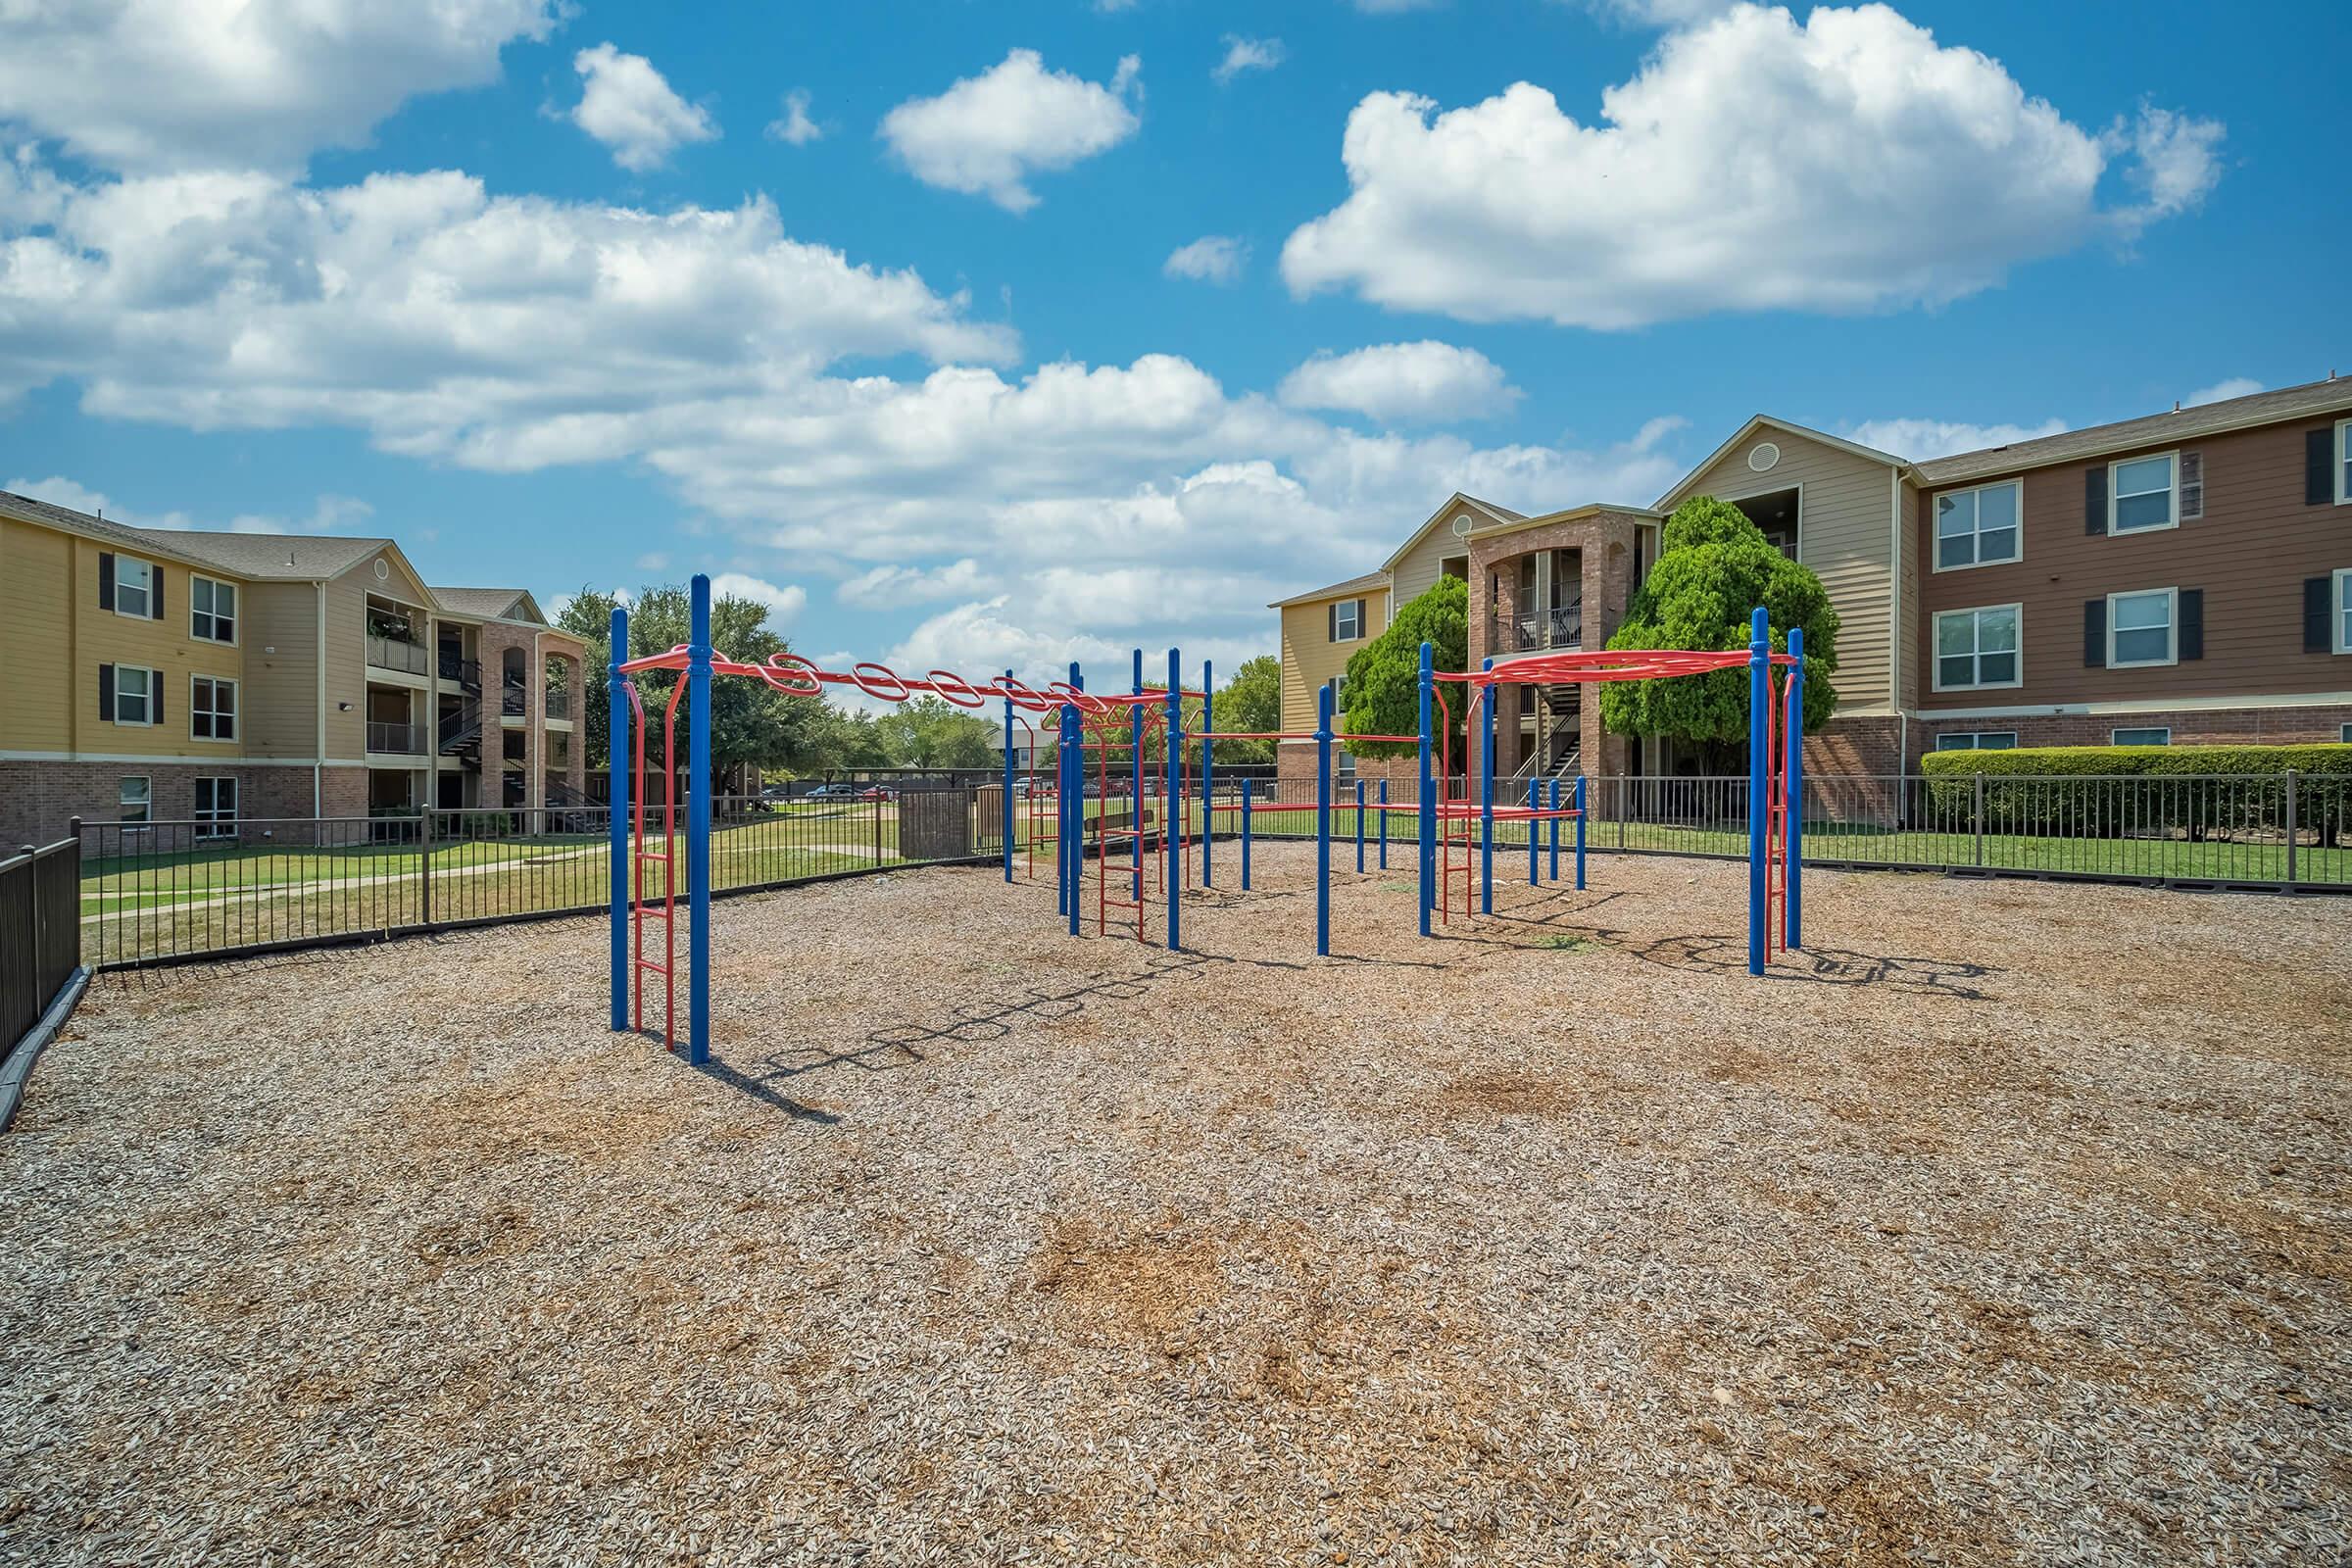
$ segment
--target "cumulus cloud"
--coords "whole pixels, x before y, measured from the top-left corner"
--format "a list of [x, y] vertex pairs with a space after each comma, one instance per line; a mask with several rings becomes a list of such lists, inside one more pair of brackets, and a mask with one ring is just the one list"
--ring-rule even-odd
[[1038, 51], [1016, 47], [998, 65], [976, 76], [959, 79], [938, 97], [909, 99], [891, 110], [882, 121], [880, 135], [908, 172], [928, 185], [985, 196], [1010, 212], [1025, 213], [1040, 200], [1025, 182], [1034, 172], [1062, 170], [1105, 151], [1132, 136], [1141, 124], [1132, 101], [1140, 101], [1140, 57], [1123, 56], [1108, 85], [1088, 81], [1071, 73], [1048, 71]]
[[771, 139], [780, 140], [794, 146], [806, 145], [822, 137], [824, 130], [809, 115], [811, 96], [807, 90], [796, 88], [786, 94], [784, 100], [785, 114], [765, 127], [765, 134]]
[[1716, 16], [1732, 8], [1735, 0], [1583, 0], [1586, 7], [1604, 19], [1630, 25], [1655, 27], [1682, 26]]
[[1508, 383], [1501, 368], [1477, 351], [1435, 341], [1376, 345], [1340, 355], [1320, 354], [1294, 369], [1280, 386], [1279, 399], [1290, 407], [1355, 412], [1381, 421], [1443, 423], [1504, 412], [1522, 395]]
[[[1603, 91], [1598, 122], [1579, 123], [1544, 88], [1523, 81], [1480, 103], [1449, 111], [1410, 92], [1374, 92], [1350, 112], [1342, 146], [1351, 195], [1337, 209], [1296, 229], [1283, 249], [1282, 272], [1296, 294], [1347, 288], [1389, 308], [1436, 311], [1472, 320], [1538, 319], [1612, 329], [1728, 310], [1869, 311], [1946, 302], [1996, 284], [2011, 267], [2187, 210], [2217, 178], [2220, 124], [2145, 107], [2132, 125], [2094, 136], [2023, 89], [1994, 59], [1936, 39], [1886, 6], [1816, 9], [1801, 26], [1787, 11], [1743, 4], [1705, 24], [1668, 33], [1632, 79]], [[2116, 157], [2142, 199], [2103, 208], [2097, 187]]]
[[1234, 236], [1206, 235], [1174, 250], [1163, 265], [1163, 272], [1169, 277], [1206, 281], [1219, 284], [1230, 284], [1238, 280], [1247, 265], [1250, 249], [1246, 241]]
[[680, 98], [646, 57], [624, 53], [609, 42], [576, 53], [573, 67], [585, 83], [582, 99], [569, 116], [574, 123], [609, 149], [617, 165], [640, 173], [662, 165], [678, 145], [714, 139], [719, 131], [707, 111]]
[[2253, 378], [2240, 376], [2228, 378], [2190, 393], [2183, 401], [2185, 407], [2195, 407], [2251, 395], [2265, 390], [2264, 383]]
[[1960, 453], [2009, 445], [2057, 434], [2070, 427], [2065, 420], [2054, 417], [2033, 425], [2006, 423], [1983, 424], [1928, 418], [1898, 417], [1861, 422], [1843, 431], [1847, 440], [1917, 463]]
[[37, 0], [0, 6], [0, 122], [15, 122], [37, 136], [61, 140], [77, 156], [106, 169], [139, 171], [221, 168], [296, 169], [318, 148], [363, 144], [373, 126], [411, 96], [482, 84], [498, 79], [500, 49], [516, 38], [543, 39], [557, 22], [554, 0], [438, 0], [430, 6], [384, 5], [372, 0]]
[[988, 579], [976, 560], [966, 557], [930, 569], [886, 563], [840, 583], [836, 595], [844, 604], [870, 609], [895, 608], [908, 604], [970, 596], [984, 588]]
[[107, 495], [62, 474], [38, 479], [20, 477], [7, 480], [0, 489], [130, 526], [162, 529], [222, 531], [260, 534], [325, 533], [371, 518], [375, 509], [358, 498], [328, 493], [318, 495], [307, 516], [295, 517], [260, 513], [237, 514], [224, 523], [201, 519], [179, 509], [161, 514], [139, 514], [113, 505]]
[[806, 606], [808, 595], [798, 584], [780, 586], [756, 576], [740, 572], [722, 572], [711, 577], [713, 598], [733, 597], [752, 600], [767, 607], [766, 623], [769, 629], [783, 633]]
[[1271, 71], [1287, 58], [1287, 48], [1279, 38], [1260, 39], [1229, 34], [1224, 35], [1226, 52], [1211, 74], [1216, 82], [1225, 83], [1250, 71]]

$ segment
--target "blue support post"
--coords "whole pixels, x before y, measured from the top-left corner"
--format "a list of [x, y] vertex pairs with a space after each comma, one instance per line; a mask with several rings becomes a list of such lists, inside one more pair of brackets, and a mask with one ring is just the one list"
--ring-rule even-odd
[[1792, 626], [1788, 633], [1788, 651], [1794, 661], [1788, 675], [1786, 729], [1787, 735], [1786, 785], [1788, 795], [1785, 945], [1791, 949], [1801, 948], [1801, 889], [1803, 791], [1803, 722], [1802, 690], [1805, 671], [1802, 629]]
[[1586, 886], [1588, 779], [1581, 773], [1575, 781], [1573, 803], [1577, 814], [1575, 820], [1575, 888], [1581, 892]]
[[1434, 679], [1432, 644], [1425, 641], [1420, 646], [1418, 677], [1418, 762], [1417, 842], [1419, 876], [1419, 934], [1430, 937], [1436, 901], [1437, 848], [1436, 840], [1437, 805], [1433, 784], [1433, 703]]
[[[1015, 773], [1014, 753], [1014, 705], [1008, 695], [1004, 705], [1004, 737], [1002, 826], [1004, 879], [1009, 884], [1014, 880], [1014, 830], [1015, 826], [1014, 792]], [[1012, 679], [1013, 671], [1008, 668], [1005, 673], [1007, 683]]]
[[[1482, 763], [1481, 913], [1491, 913], [1493, 906], [1494, 797], [1494, 774], [1495, 755], [1495, 703], [1493, 685], [1481, 688], [1482, 733]], [[1481, 667], [1490, 674], [1494, 662], [1490, 657]]]
[[[1556, 883], [1559, 877], [1560, 842], [1560, 819], [1555, 815], [1549, 820], [1547, 880]], [[1548, 808], [1555, 813], [1560, 809], [1561, 801], [1559, 780], [1555, 777], [1550, 780], [1547, 793]]]
[[1379, 825], [1378, 830], [1378, 867], [1384, 871], [1388, 868], [1389, 821], [1387, 808], [1389, 797], [1388, 779], [1384, 776], [1378, 783]]
[[[1131, 710], [1131, 827], [1134, 831], [1131, 858], [1131, 896], [1137, 906], [1139, 934], [1143, 925], [1143, 870], [1144, 858], [1142, 825], [1145, 813], [1144, 741], [1146, 721], [1143, 706], [1139, 703]], [[1144, 654], [1138, 647], [1133, 652], [1132, 694], [1139, 698], [1143, 695]], [[1107, 813], [1106, 800], [1102, 808]]]
[[[1083, 755], [1083, 716], [1074, 705], [1064, 705], [1063, 790], [1066, 858], [1065, 874], [1068, 931], [1074, 937], [1081, 934], [1085, 808]], [[1070, 664], [1069, 683], [1075, 689], [1083, 689], [1082, 667], [1075, 661]]]
[[627, 699], [627, 680], [619, 667], [629, 658], [628, 612], [617, 606], [612, 611], [610, 634], [611, 662], [608, 684], [610, 794], [611, 998], [611, 1028], [619, 1032], [629, 1028], [629, 1002], [636, 979], [628, 927], [632, 878], [630, 807], [633, 778], [631, 740], [631, 711]]
[[1179, 650], [1171, 648], [1168, 653], [1168, 681], [1165, 699], [1167, 741], [1165, 803], [1163, 841], [1168, 847], [1168, 906], [1166, 947], [1169, 952], [1181, 951], [1180, 918], [1184, 877], [1184, 827], [1180, 790], [1183, 739]]
[[1355, 834], [1356, 871], [1360, 876], [1365, 870], [1366, 832], [1364, 819], [1367, 796], [1365, 782], [1359, 778], [1355, 786]]
[[689, 945], [689, 1064], [706, 1065], [710, 1055], [710, 870], [712, 814], [711, 738], [710, 729], [712, 662], [711, 591], [709, 576], [696, 573], [691, 584], [689, 665], [687, 670], [690, 734], [690, 758], [688, 841]]
[[[1202, 836], [1200, 842], [1202, 882], [1204, 887], [1213, 886], [1212, 858], [1214, 838], [1213, 825], [1214, 797], [1213, 784], [1213, 740], [1204, 738], [1201, 796], [1203, 808]], [[1213, 662], [1203, 661], [1203, 732], [1213, 732]]]
[[1763, 974], [1766, 912], [1768, 806], [1766, 794], [1767, 756], [1769, 628], [1766, 609], [1759, 606], [1752, 611], [1748, 664], [1750, 676], [1749, 712], [1748, 856], [1750, 880], [1748, 949], [1750, 975]]
[[1241, 818], [1242, 889], [1249, 892], [1251, 885], [1251, 835], [1254, 779], [1245, 777], [1242, 787]]
[[1333, 734], [1333, 691], [1328, 681], [1318, 689], [1317, 770], [1316, 951], [1319, 956], [1329, 955], [1330, 872], [1332, 780], [1331, 758]]
[[[1528, 881], [1531, 888], [1539, 884], [1540, 830], [1537, 820], [1531, 815], [1528, 821]], [[1528, 781], [1527, 806], [1531, 812], [1541, 808], [1542, 795], [1542, 781], [1532, 775]]]

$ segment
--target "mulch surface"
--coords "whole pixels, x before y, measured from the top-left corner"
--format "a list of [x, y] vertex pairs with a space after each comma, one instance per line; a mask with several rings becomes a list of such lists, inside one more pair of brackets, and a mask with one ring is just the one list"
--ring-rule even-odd
[[2352, 1550], [2352, 902], [1813, 871], [1805, 954], [1745, 974], [1743, 866], [1596, 857], [1589, 893], [1499, 879], [1495, 914], [1418, 940], [1405, 862], [1337, 888], [1334, 958], [1314, 958], [1308, 851], [1261, 845], [1256, 893], [1221, 888], [1186, 906], [1187, 953], [1059, 932], [1050, 886], [940, 868], [720, 903], [710, 1072], [607, 1028], [603, 927], [574, 920], [101, 981], [40, 1067], [0, 1155], [0, 1563], [2336, 1563]]

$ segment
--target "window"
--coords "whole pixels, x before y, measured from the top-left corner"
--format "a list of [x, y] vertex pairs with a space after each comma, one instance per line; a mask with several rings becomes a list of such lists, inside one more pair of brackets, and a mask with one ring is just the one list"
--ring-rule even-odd
[[1339, 603], [1333, 607], [1332, 634], [1334, 642], [1354, 640], [1362, 636], [1363, 601], [1359, 599]]
[[153, 585], [156, 569], [151, 564], [122, 555], [112, 557], [113, 572], [113, 607], [118, 613], [138, 618], [151, 618]]
[[1344, 748], [1335, 748], [1335, 794], [1341, 790], [1352, 791], [1357, 778], [1355, 759]]
[[120, 820], [125, 823], [147, 823], [150, 819], [151, 804], [151, 779], [147, 776], [125, 776], [121, 778], [119, 786], [119, 801]]
[[2177, 590], [2169, 588], [2145, 592], [2110, 595], [2107, 601], [2108, 638], [2108, 667], [2124, 667], [2172, 664], [2178, 661], [2175, 638]]
[[2020, 533], [2021, 482], [2014, 480], [1937, 496], [1935, 502], [1936, 531], [1935, 570], [1947, 570], [2020, 560]]
[[233, 741], [236, 737], [236, 681], [212, 677], [194, 676], [191, 683], [191, 737], [199, 740]]
[[156, 722], [157, 698], [160, 688], [160, 672], [135, 666], [102, 666], [102, 674], [112, 672], [113, 722], [122, 724], [147, 725]]
[[2001, 750], [2014, 749], [2017, 744], [2017, 732], [1944, 732], [1936, 738], [1936, 751], [1985, 750]]
[[2352, 722], [2341, 725], [2339, 732], [2339, 741], [2343, 744], [2352, 744]]
[[2352, 504], [2352, 418], [2337, 422], [2335, 429], [2335, 457], [2334, 471], [2336, 504]]
[[194, 818], [198, 825], [196, 836], [201, 838], [235, 837], [238, 807], [238, 780], [234, 777], [197, 777], [194, 792]]
[[2118, 747], [2134, 746], [2142, 747], [2155, 746], [2169, 746], [2171, 733], [2169, 727], [2144, 727], [2140, 728], [2118, 728], [2111, 731], [2111, 744]]
[[1945, 612], [1936, 616], [1936, 664], [1934, 685], [1936, 690], [2019, 686], [2022, 682], [2020, 636], [2021, 606], [2012, 605]]
[[2171, 527], [2178, 523], [2175, 455], [2169, 453], [2123, 461], [2110, 465], [2109, 532], [2114, 533]]
[[198, 639], [232, 645], [236, 642], [236, 590], [234, 585], [201, 576], [192, 576], [191, 581], [191, 635]]
[[2334, 652], [2338, 654], [2352, 654], [2352, 567], [2335, 571], [2332, 575], [2334, 598], [2333, 614]]

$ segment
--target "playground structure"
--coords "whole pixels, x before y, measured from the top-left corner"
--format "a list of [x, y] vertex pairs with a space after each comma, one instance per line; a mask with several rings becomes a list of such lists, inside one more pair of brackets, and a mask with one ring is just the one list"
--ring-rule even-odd
[[[1058, 911], [1072, 937], [1083, 935], [1090, 881], [1097, 936], [1131, 921], [1135, 940], [1148, 943], [1152, 893], [1163, 910], [1163, 946], [1181, 951], [1184, 894], [1213, 885], [1218, 815], [1234, 818], [1243, 890], [1250, 889], [1253, 818], [1262, 812], [1315, 812], [1316, 954], [1329, 956], [1334, 743], [1364, 740], [1417, 747], [1419, 787], [1413, 803], [1390, 803], [1385, 779], [1374, 801], [1358, 780], [1352, 808], [1358, 871], [1365, 869], [1368, 816], [1377, 820], [1380, 866], [1387, 867], [1391, 816], [1411, 815], [1418, 860], [1420, 934], [1451, 919], [1457, 872], [1462, 912], [1492, 913], [1496, 824], [1526, 824], [1529, 885], [1540, 883], [1541, 839], [1549, 832], [1549, 878], [1559, 878], [1561, 824], [1574, 828], [1574, 886], [1586, 887], [1587, 796], [1582, 776], [1564, 807], [1557, 782], [1530, 779], [1526, 804], [1495, 803], [1494, 770], [1497, 690], [1535, 684], [1675, 678], [1742, 667], [1749, 671], [1748, 969], [1761, 976], [1777, 950], [1801, 948], [1801, 819], [1788, 803], [1802, 799], [1802, 631], [1789, 629], [1787, 653], [1773, 653], [1766, 610], [1753, 610], [1747, 649], [1725, 651], [1559, 651], [1459, 672], [1435, 670], [1431, 645], [1421, 645], [1417, 734], [1352, 735], [1335, 732], [1332, 687], [1321, 687], [1313, 732], [1219, 732], [1213, 727], [1213, 671], [1204, 662], [1199, 689], [1184, 687], [1179, 651], [1169, 650], [1165, 686], [1147, 689], [1138, 650], [1128, 693], [1090, 693], [1075, 662], [1066, 680], [1031, 688], [1009, 671], [977, 684], [942, 668], [913, 679], [869, 661], [833, 672], [791, 653], [748, 664], [711, 647], [710, 578], [693, 577], [689, 643], [629, 660], [627, 610], [615, 607], [611, 625], [611, 1028], [645, 1031], [647, 977], [660, 977], [664, 1046], [676, 1050], [677, 906], [686, 904], [687, 1059], [698, 1066], [710, 1059], [710, 681], [716, 674], [759, 679], [786, 695], [822, 696], [827, 686], [850, 686], [886, 703], [932, 695], [969, 711], [1003, 702], [1005, 746], [1001, 809], [1003, 877], [1015, 881], [1016, 853], [1025, 853], [1030, 876], [1047, 817], [1034, 760], [1030, 770], [1026, 852], [1016, 852], [1015, 724], [1051, 719], [1055, 739], [1051, 834]], [[1311, 740], [1318, 758], [1314, 803], [1258, 803], [1247, 779], [1235, 804], [1219, 806], [1214, 789], [1216, 740]], [[1464, 687], [1465, 738], [1479, 737], [1478, 799], [1453, 794], [1452, 722], [1446, 685]], [[658, 807], [648, 754], [649, 713], [632, 676], [659, 669], [679, 672], [663, 711]], [[687, 780], [681, 792], [675, 739], [680, 702], [688, 711]], [[1113, 777], [1123, 786], [1126, 820], [1113, 822]], [[659, 958], [648, 954], [648, 925], [659, 931]], [[677, 877], [683, 836], [684, 899]], [[1191, 748], [1200, 749], [1197, 788]]]

